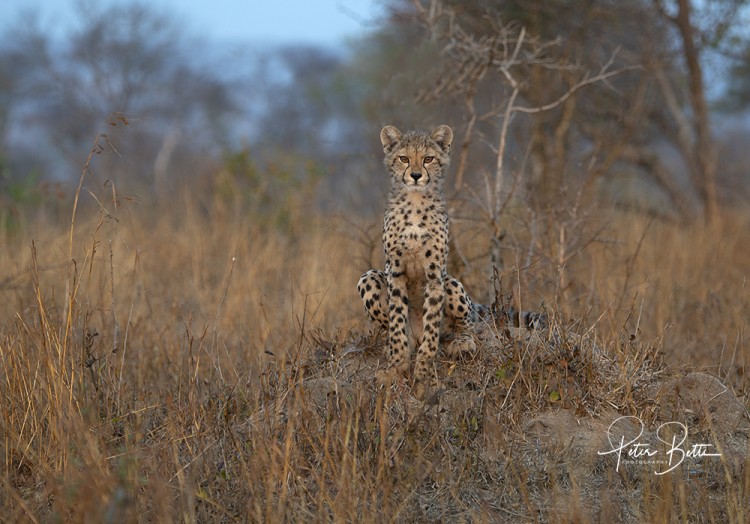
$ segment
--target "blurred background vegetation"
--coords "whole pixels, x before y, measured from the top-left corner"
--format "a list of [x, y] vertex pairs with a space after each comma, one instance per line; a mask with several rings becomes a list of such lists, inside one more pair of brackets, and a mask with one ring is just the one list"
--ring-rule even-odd
[[[489, 0], [468, 2], [391, 0], [374, 26], [337, 47], [255, 45], [240, 54], [195, 39], [167, 12], [138, 3], [111, 4], [80, 11], [78, 23], [58, 35], [22, 18], [0, 37], [0, 208], [4, 227], [12, 227], [27, 208], [53, 210], [60, 198], [69, 203], [82, 165], [98, 133], [106, 133], [107, 144], [92, 166], [97, 184], [109, 183], [141, 203], [165, 202], [182, 191], [197, 191], [206, 198], [237, 198], [249, 208], [267, 212], [270, 206], [288, 206], [302, 187], [318, 211], [378, 213], [387, 184], [382, 180], [377, 132], [385, 122], [407, 127], [449, 123], [456, 130], [453, 189], [480, 199], [473, 205], [486, 208], [486, 182], [504, 176], [501, 193], [537, 210], [558, 212], [579, 201], [634, 207], [681, 221], [714, 216], [718, 208], [744, 206], [748, 200], [748, 106], [750, 102], [750, 41], [744, 0], [529, 1]], [[589, 80], [602, 72], [613, 73], [595, 81]], [[502, 155], [503, 171], [494, 169]]]
[[[50, 28], [23, 16], [0, 35], [0, 391], [1, 519], [9, 521], [314, 521], [372, 521], [425, 514], [422, 497], [441, 490], [455, 515], [479, 521], [492, 520], [470, 491], [479, 484], [494, 497], [519, 489], [514, 517], [558, 521], [559, 507], [582, 508], [580, 490], [552, 481], [547, 465], [516, 469], [514, 440], [538, 409], [567, 409], [579, 401], [583, 412], [623, 391], [618, 414], [633, 414], [634, 373], [663, 358], [672, 372], [707, 370], [746, 402], [750, 393], [748, 318], [750, 155], [750, 45], [746, 0], [390, 0], [360, 35], [334, 46], [258, 44], [231, 48], [191, 35], [175, 13], [141, 3], [83, 3], [76, 24]], [[543, 309], [574, 341], [564, 359], [546, 357], [537, 374], [523, 344], [513, 345], [519, 366], [510, 380], [501, 347], [490, 347], [487, 375], [477, 374], [479, 361], [440, 363], [449, 381], [461, 373], [477, 375], [454, 390], [479, 395], [448, 409], [463, 417], [449, 439], [390, 419], [374, 381], [360, 384], [361, 411], [322, 397], [332, 410], [319, 410], [297, 386], [310, 373], [335, 374], [344, 360], [359, 368], [363, 351], [378, 361], [383, 340], [367, 321], [354, 285], [362, 271], [382, 265], [382, 212], [387, 185], [378, 135], [383, 124], [427, 128], [444, 122], [454, 127], [453, 161], [446, 187], [452, 222], [449, 268], [479, 302], [512, 301], [521, 309]], [[633, 522], [668, 521], [678, 507], [683, 521], [747, 522], [749, 482], [685, 469], [686, 483], [633, 486], [614, 486]], [[588, 390], [578, 371], [579, 337], [595, 340], [627, 381]], [[500, 469], [481, 469], [475, 450], [497, 449], [497, 457], [481, 460]], [[615, 520], [593, 512], [570, 522]], [[540, 398], [531, 413], [522, 400]], [[590, 498], [609, 500], [598, 486]], [[594, 481], [604, 468], [584, 472]]]

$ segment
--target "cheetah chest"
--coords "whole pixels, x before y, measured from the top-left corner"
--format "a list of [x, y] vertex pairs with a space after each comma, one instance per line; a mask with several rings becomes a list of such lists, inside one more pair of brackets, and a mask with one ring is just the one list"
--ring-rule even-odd
[[389, 210], [386, 214], [384, 241], [388, 260], [398, 266], [394, 269], [405, 272], [408, 279], [421, 280], [424, 276], [426, 270], [441, 271], [447, 240], [447, 218], [442, 207], [428, 201], [426, 202], [416, 199], [400, 202], [401, 206]]
[[397, 244], [401, 247], [405, 257], [418, 257], [424, 250], [424, 249], [435, 236], [435, 232], [426, 227], [411, 224], [404, 226], [397, 236]]

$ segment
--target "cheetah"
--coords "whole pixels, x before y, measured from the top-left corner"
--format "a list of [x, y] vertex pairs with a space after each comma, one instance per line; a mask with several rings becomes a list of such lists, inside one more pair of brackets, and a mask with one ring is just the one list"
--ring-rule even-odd
[[390, 124], [382, 129], [380, 137], [385, 155], [384, 163], [391, 176], [391, 186], [384, 219], [383, 240], [386, 262], [385, 271], [371, 270], [360, 277], [357, 287], [369, 316], [388, 330], [388, 365], [383, 376], [404, 373], [409, 365], [411, 351], [407, 331], [407, 315], [412, 338], [418, 346], [414, 374], [415, 381], [419, 383], [428, 378], [432, 369], [432, 362], [437, 352], [444, 312], [454, 326], [455, 338], [447, 348], [448, 354], [457, 355], [474, 352], [476, 345], [470, 334], [478, 312], [460, 282], [446, 272], [448, 249], [449, 221], [442, 187], [446, 169], [449, 163], [453, 131], [448, 125], [439, 125], [429, 134], [419, 131], [402, 132]]
[[[388, 332], [388, 365], [379, 375], [380, 381], [390, 381], [396, 375], [405, 373], [409, 367], [411, 354], [407, 325], [417, 349], [414, 377], [419, 389], [437, 384], [433, 362], [439, 346], [442, 325], [445, 316], [446, 325], [451, 326], [455, 336], [445, 349], [450, 356], [458, 356], [473, 353], [477, 349], [472, 334], [480, 320], [492, 315], [491, 308], [473, 302], [460, 281], [447, 273], [449, 220], [442, 188], [446, 170], [449, 164], [453, 130], [447, 125], [436, 126], [429, 134], [421, 131], [402, 132], [392, 125], [386, 125], [380, 133], [385, 167], [390, 174], [391, 184], [385, 213], [382, 239], [386, 258], [385, 271], [371, 269], [360, 277], [357, 288], [369, 316]], [[501, 314], [514, 325], [522, 324], [529, 328], [541, 327], [544, 321], [542, 315], [526, 312], [518, 313], [511, 309]]]

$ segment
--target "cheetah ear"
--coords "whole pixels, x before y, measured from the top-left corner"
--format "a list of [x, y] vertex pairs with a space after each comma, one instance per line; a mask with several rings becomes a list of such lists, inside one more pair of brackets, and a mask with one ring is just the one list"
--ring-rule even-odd
[[453, 138], [453, 132], [451, 128], [447, 125], [440, 125], [435, 128], [431, 133], [431, 137], [445, 153], [449, 153], [451, 145]]
[[380, 136], [381, 142], [385, 153], [389, 153], [393, 148], [402, 138], [402, 133], [394, 126], [390, 125], [386, 125], [381, 131]]

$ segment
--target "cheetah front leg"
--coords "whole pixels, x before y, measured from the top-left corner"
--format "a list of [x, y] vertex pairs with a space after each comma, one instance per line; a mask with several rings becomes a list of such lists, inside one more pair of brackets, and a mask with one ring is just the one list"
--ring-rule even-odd
[[405, 273], [392, 270], [387, 273], [388, 309], [389, 348], [388, 353], [389, 362], [386, 372], [381, 375], [380, 379], [391, 379], [395, 373], [404, 373], [409, 367], [410, 349], [406, 329], [406, 315], [408, 306], [407, 285]]
[[444, 282], [442, 274], [433, 270], [427, 269], [426, 274], [425, 296], [422, 317], [423, 325], [421, 342], [418, 348], [415, 367], [415, 381], [423, 386], [427, 379], [431, 378], [430, 385], [435, 385], [434, 374], [434, 358], [437, 352], [439, 344], [440, 326], [442, 321], [444, 298]]

